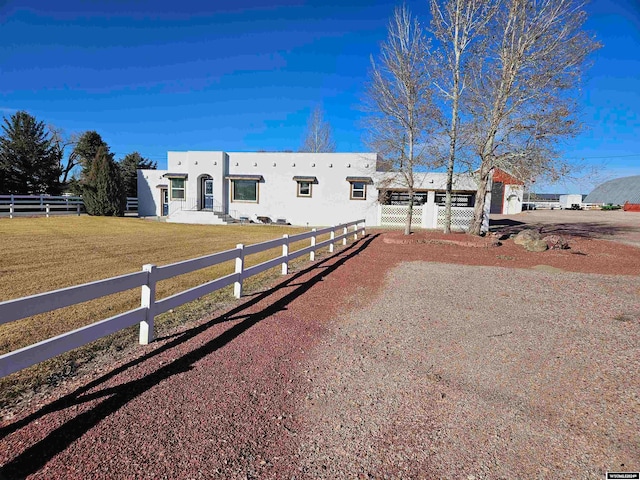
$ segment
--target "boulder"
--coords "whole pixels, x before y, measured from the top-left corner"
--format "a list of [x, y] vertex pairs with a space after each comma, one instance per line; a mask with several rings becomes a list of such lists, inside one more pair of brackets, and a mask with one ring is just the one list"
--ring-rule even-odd
[[531, 240], [521, 244], [527, 250], [533, 252], [542, 252], [547, 250], [548, 248], [547, 242], [541, 239], [537, 240]]
[[547, 244], [550, 249], [569, 249], [570, 247], [566, 239], [559, 235], [549, 235], [542, 238]]
[[536, 241], [541, 239], [540, 233], [536, 230], [532, 229], [526, 229], [519, 232], [514, 238], [514, 243], [519, 245], [523, 245], [531, 241]]

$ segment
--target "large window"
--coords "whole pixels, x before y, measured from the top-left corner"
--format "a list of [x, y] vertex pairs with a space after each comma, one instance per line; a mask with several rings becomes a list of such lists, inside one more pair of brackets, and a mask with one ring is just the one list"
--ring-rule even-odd
[[237, 179], [232, 181], [232, 202], [249, 202], [258, 203], [258, 180]]
[[366, 200], [366, 183], [358, 181], [351, 181], [351, 188], [350, 199], [355, 200]]
[[171, 200], [185, 200], [185, 178], [170, 178], [171, 186]]

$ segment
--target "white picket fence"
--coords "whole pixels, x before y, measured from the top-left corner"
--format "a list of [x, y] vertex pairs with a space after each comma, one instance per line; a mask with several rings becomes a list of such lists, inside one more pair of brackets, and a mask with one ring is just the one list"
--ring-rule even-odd
[[[0, 356], [0, 378], [76, 348], [133, 325], [140, 324], [139, 344], [147, 344], [154, 340], [154, 320], [155, 316], [227, 286], [234, 284], [234, 295], [239, 299], [242, 293], [243, 280], [279, 265], [283, 275], [288, 274], [288, 262], [308, 253], [311, 261], [315, 260], [316, 250], [327, 246], [332, 254], [337, 241], [346, 246], [348, 237], [352, 235], [354, 240], [365, 235], [365, 219], [290, 236], [286, 234], [281, 238], [246, 246], [240, 243], [233, 249], [163, 266], [144, 265], [142, 271], [12, 300], [0, 302], [0, 325], [131, 289], [141, 287], [141, 306], [137, 308]], [[156, 282], [223, 263], [235, 259], [235, 272], [165, 298], [155, 299]], [[282, 255], [259, 264], [245, 268], [244, 263], [247, 256], [268, 250], [282, 246]], [[290, 244], [310, 238], [310, 246], [291, 252], [289, 248]], [[317, 237], [329, 234], [330, 238], [317, 244]]]
[[[85, 211], [84, 205], [82, 197], [78, 196], [23, 195], [12, 195], [0, 195], [0, 216], [4, 216], [8, 215], [10, 219], [15, 216], [36, 215], [44, 215], [48, 217], [52, 215], [71, 214], [79, 215]], [[137, 197], [127, 197], [126, 212], [137, 212], [138, 206], [138, 201]]]

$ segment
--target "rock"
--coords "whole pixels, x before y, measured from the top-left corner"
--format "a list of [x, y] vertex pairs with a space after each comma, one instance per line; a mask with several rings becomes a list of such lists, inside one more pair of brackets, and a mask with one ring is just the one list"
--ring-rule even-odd
[[547, 244], [550, 249], [570, 249], [569, 244], [565, 238], [559, 235], [547, 235], [543, 239]]
[[537, 240], [531, 240], [521, 244], [527, 250], [533, 252], [542, 252], [547, 250], [548, 248], [547, 242], [541, 239]]
[[532, 229], [526, 229], [519, 232], [514, 238], [514, 243], [519, 245], [523, 245], [528, 242], [532, 241], [536, 241], [541, 239], [540, 233], [536, 230]]

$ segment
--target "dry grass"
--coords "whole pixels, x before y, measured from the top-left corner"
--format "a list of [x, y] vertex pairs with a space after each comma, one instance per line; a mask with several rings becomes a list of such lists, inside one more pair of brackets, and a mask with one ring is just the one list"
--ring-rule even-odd
[[[173, 224], [129, 218], [82, 217], [29, 218], [0, 221], [0, 275], [0, 301], [6, 300], [138, 271], [147, 263], [163, 265], [233, 248], [239, 243], [252, 244], [279, 237], [285, 233], [292, 235], [308, 229], [277, 226], [206, 226]], [[0, 326], [0, 354], [8, 352], [137, 307], [140, 302], [140, 290], [135, 289]], [[46, 384], [57, 383], [61, 377], [70, 375], [101, 352], [116, 351], [135, 345], [136, 327], [128, 329], [0, 380], [0, 407], [13, 403], [15, 399]], [[204, 315], [220, 302], [228, 301], [230, 287], [156, 319], [160, 333], [178, 324]], [[163, 281], [157, 285], [157, 300], [232, 272], [233, 262], [227, 263]], [[246, 266], [262, 262], [281, 254], [280, 248], [247, 257]], [[276, 275], [275, 269], [245, 281], [245, 288], [253, 288]], [[309, 240], [292, 245], [292, 251], [308, 245]]]

